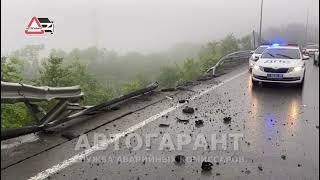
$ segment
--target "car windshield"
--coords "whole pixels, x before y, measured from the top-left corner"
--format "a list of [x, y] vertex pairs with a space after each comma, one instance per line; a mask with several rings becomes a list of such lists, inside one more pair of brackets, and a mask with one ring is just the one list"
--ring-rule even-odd
[[277, 49], [271, 48], [273, 49], [268, 49], [264, 51], [261, 57], [262, 58], [269, 58], [286, 59], [300, 59], [300, 53], [298, 49]]
[[262, 54], [262, 52], [268, 47], [264, 46], [261, 46], [257, 48], [254, 53], [257, 54]]

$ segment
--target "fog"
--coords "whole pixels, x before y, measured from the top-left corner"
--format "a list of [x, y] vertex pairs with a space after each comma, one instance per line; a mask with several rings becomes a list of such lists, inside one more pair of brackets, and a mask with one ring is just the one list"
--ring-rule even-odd
[[[58, 48], [68, 51], [74, 48], [83, 48], [94, 46], [115, 50], [119, 52], [137, 51], [146, 53], [160, 51], [182, 42], [202, 43], [211, 40], [221, 38], [232, 32], [235, 36], [241, 36], [259, 29], [260, 0], [156, 0], [138, 0], [134, 1], [126, 0], [70, 0], [66, 1], [60, 0], [51, 1], [47, 0], [2, 0], [1, 5], [1, 55], [31, 44], [44, 44], [47, 50], [53, 48]], [[264, 0], [263, 29], [273, 26], [277, 27], [286, 25], [290, 23], [306, 23], [307, 13], [309, 9], [309, 23], [318, 26], [319, 16], [319, 0]], [[40, 17], [46, 17], [55, 22], [55, 31], [53, 36], [42, 37], [26, 36], [23, 31], [33, 16]]]

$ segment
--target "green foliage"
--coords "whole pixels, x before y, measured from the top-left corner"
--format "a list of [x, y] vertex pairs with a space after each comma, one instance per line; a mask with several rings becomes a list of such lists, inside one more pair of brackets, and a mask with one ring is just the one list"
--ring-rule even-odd
[[138, 80], [134, 80], [136, 81], [125, 82], [122, 87], [122, 92], [125, 94], [141, 88], [143, 87], [143, 83]]
[[239, 51], [240, 48], [239, 47], [237, 40], [233, 35], [234, 34], [231, 34], [227, 36], [223, 39], [222, 39], [220, 43], [220, 47], [221, 55], [226, 55], [233, 52], [238, 51]]
[[59, 57], [55, 57], [52, 55], [43, 63], [43, 67], [40, 71], [40, 77], [36, 81], [38, 85], [42, 85], [56, 87], [61, 87], [79, 85], [82, 89], [85, 95], [84, 102], [86, 104], [95, 104], [104, 100], [108, 99], [114, 95], [114, 92], [109, 89], [105, 87], [94, 78], [88, 71], [86, 66], [75, 60], [75, 61], [67, 65], [63, 63], [63, 58]]
[[181, 77], [180, 69], [177, 64], [173, 66], [167, 65], [165, 65], [160, 68], [160, 74], [158, 78], [158, 79], [160, 86], [165, 87], [173, 87], [177, 84]]
[[1, 128], [16, 128], [34, 124], [35, 122], [32, 117], [23, 103], [18, 103], [14, 104], [1, 104]]
[[20, 82], [22, 79], [21, 74], [23, 66], [23, 63], [16, 58], [14, 57], [1, 57], [1, 81], [12, 82]]
[[[33, 124], [33, 120], [31, 116], [28, 112], [26, 108], [23, 103], [17, 103], [15, 104], [1, 104], [1, 128], [14, 128], [21, 127], [27, 125]], [[12, 82], [20, 82], [22, 79], [21, 72], [23, 68], [23, 64], [22, 63], [18, 58], [14, 57], [1, 57], [1, 81]]]
[[185, 60], [183, 64], [181, 74], [182, 72], [182, 79], [185, 80], [194, 80], [200, 76], [201, 74], [200, 63], [195, 61], [194, 59], [190, 58], [189, 58]]
[[207, 70], [209, 68], [215, 65], [221, 56], [221, 54], [219, 48], [219, 42], [214, 41], [208, 43], [204, 46], [203, 47], [199, 52], [199, 60], [201, 65], [201, 69], [203, 72]]
[[243, 37], [239, 40], [241, 47], [242, 50], [249, 50], [253, 49], [252, 44], [252, 42], [251, 35], [247, 35]]

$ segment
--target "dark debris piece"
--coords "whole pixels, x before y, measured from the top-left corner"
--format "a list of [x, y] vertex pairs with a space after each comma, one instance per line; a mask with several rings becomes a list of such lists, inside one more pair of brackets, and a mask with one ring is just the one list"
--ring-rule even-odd
[[176, 157], [175, 155], [175, 162], [179, 164], [184, 164], [185, 162], [185, 158], [186, 160], [185, 156], [181, 155], [177, 155]]
[[198, 127], [199, 127], [203, 126], [204, 122], [203, 120], [196, 120], [195, 122], [195, 126]]
[[203, 169], [201, 170], [208, 171], [212, 170], [213, 163], [209, 162], [204, 162], [206, 161], [202, 162], [201, 168]]
[[177, 117], [176, 118], [178, 122], [181, 122], [186, 124], [189, 123], [189, 119], [181, 119]]
[[281, 155], [281, 159], [286, 160], [286, 156], [285, 155]]
[[189, 114], [193, 114], [194, 113], [194, 109], [191, 107], [186, 106], [182, 111], [183, 111], [183, 113]]
[[258, 168], [260, 171], [264, 171], [263, 170], [262, 166], [258, 166]]
[[185, 99], [177, 101], [180, 103], [185, 103], [190, 101], [188, 100]]
[[169, 127], [171, 125], [167, 124], [159, 124], [159, 127]]
[[229, 115], [228, 117], [224, 117], [223, 120], [225, 124], [229, 124], [231, 121], [231, 117]]

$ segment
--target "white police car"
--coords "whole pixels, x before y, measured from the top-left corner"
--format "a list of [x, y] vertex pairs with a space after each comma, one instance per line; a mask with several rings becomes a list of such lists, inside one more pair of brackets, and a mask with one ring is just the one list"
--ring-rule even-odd
[[306, 69], [304, 60], [306, 60], [310, 57], [306, 56], [303, 56], [300, 49], [297, 45], [280, 45], [276, 44], [271, 46], [264, 50], [261, 56], [254, 66], [252, 70], [252, 80], [253, 86], [257, 85], [260, 82], [269, 82], [299, 84], [302, 88], [304, 81], [305, 73]]
[[260, 46], [256, 49], [257, 50], [251, 52], [252, 54], [249, 60], [249, 71], [251, 71], [256, 62], [260, 58], [263, 51], [269, 47], [268, 45], [262, 45]]

